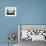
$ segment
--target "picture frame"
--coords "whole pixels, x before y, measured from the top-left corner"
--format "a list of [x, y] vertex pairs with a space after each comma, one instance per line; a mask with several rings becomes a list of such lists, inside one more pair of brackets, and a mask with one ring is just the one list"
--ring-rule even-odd
[[16, 16], [16, 7], [5, 7], [5, 16]]

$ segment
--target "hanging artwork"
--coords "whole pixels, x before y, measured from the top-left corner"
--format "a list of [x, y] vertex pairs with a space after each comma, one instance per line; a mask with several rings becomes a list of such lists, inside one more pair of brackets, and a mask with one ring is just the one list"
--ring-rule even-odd
[[16, 7], [5, 7], [5, 16], [16, 16]]

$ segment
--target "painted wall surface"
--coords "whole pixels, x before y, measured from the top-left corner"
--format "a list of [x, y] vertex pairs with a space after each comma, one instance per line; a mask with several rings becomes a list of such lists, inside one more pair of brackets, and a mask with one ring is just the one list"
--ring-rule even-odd
[[[0, 44], [7, 44], [8, 43], [8, 39], [7, 39], [9, 32], [16, 32], [16, 35], [18, 31], [17, 28], [17, 24], [46, 24], [46, 0], [0, 0]], [[7, 6], [16, 7], [17, 12], [16, 10], [17, 16], [15, 17], [6, 17], [5, 14], [5, 7], [9, 7]], [[17, 44], [17, 40], [16, 38], [16, 42]]]

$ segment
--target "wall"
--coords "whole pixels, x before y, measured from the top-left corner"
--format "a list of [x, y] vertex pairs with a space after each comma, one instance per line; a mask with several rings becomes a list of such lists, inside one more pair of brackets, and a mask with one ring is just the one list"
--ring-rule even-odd
[[[0, 44], [4, 44], [8, 43], [8, 41], [7, 37], [10, 31], [11, 32], [16, 32], [16, 35], [18, 31], [17, 30], [17, 24], [46, 24], [46, 0], [0, 0]], [[17, 16], [15, 17], [6, 17], [4, 13], [6, 13], [4, 11], [6, 6], [7, 7], [8, 6], [15, 6], [17, 9], [16, 13], [17, 11]], [[16, 42], [17, 44], [17, 39]]]

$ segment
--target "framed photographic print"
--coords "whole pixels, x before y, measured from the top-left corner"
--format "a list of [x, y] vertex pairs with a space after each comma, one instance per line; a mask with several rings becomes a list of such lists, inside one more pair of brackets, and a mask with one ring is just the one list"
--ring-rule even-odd
[[5, 16], [16, 16], [16, 7], [5, 7]]
[[27, 40], [36, 41], [46, 41], [46, 24], [18, 24], [18, 42], [19, 42], [23, 43], [21, 41]]

